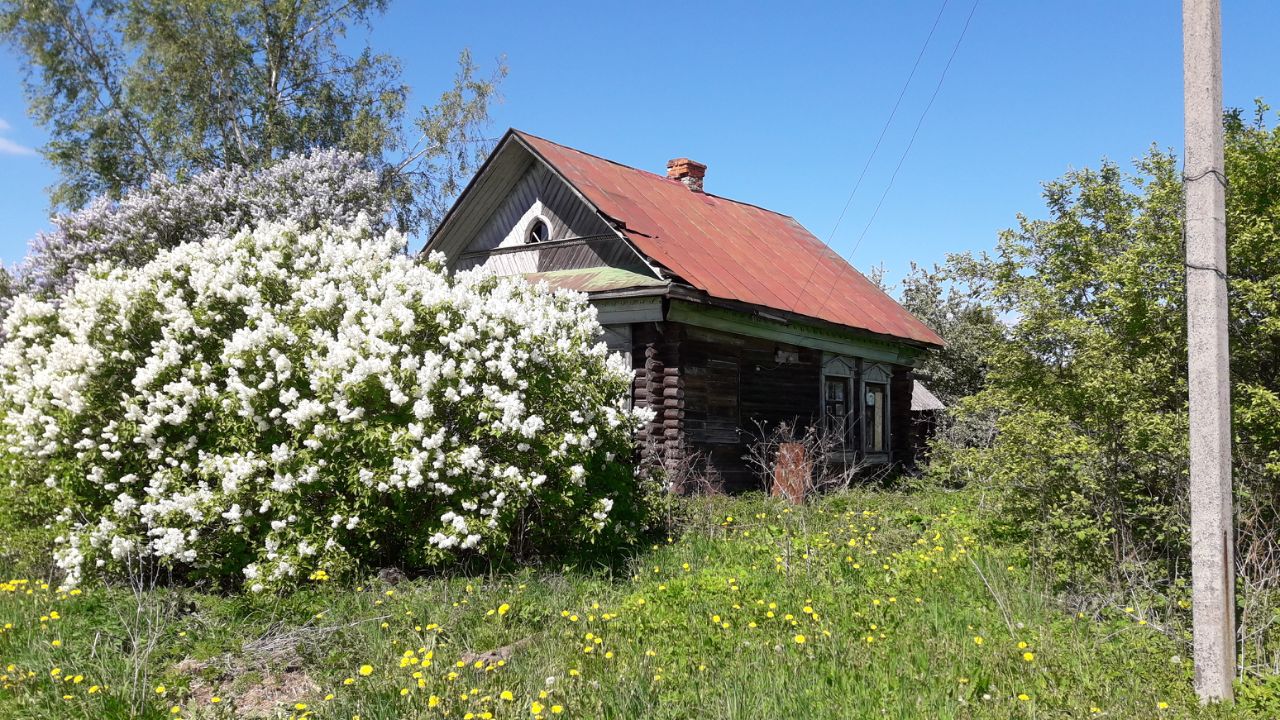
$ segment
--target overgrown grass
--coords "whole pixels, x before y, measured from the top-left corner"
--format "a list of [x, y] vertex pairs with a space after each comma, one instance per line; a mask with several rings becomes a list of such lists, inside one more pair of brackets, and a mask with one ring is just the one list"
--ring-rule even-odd
[[825, 718], [1272, 717], [1268, 708], [1203, 709], [1195, 702], [1185, 644], [1147, 622], [1143, 606], [1068, 613], [1027, 567], [1020, 551], [987, 537], [971, 495], [936, 492], [905, 494], [866, 491], [841, 494], [800, 509], [758, 496], [689, 500], [684, 531], [636, 555], [625, 572], [540, 569], [515, 574], [427, 578], [389, 586], [379, 580], [357, 587], [316, 586], [287, 596], [214, 596], [179, 590], [90, 589], [62, 596], [34, 582], [0, 585], [0, 661], [6, 664], [0, 708], [5, 717], [231, 717], [239, 714], [372, 720], [407, 717], [494, 718]]

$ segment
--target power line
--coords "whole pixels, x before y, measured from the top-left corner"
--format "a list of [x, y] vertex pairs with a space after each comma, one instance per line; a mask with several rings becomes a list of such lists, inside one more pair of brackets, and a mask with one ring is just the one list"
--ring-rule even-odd
[[[875, 219], [886, 197], [893, 185], [895, 179], [913, 145], [924, 120], [932, 106], [942, 87], [950, 67], [957, 54], [979, 4], [981, 0], [974, 0], [973, 4], [946, 64], [941, 73], [937, 84], [928, 102], [923, 110], [891, 176], [870, 218], [846, 258], [847, 261], [858, 248]], [[835, 282], [828, 287], [827, 292], [817, 306], [822, 307], [830, 297], [835, 287]]]
[[[850, 207], [852, 201], [880, 147], [922, 60], [950, 0], [944, 0], [937, 15], [905, 81], [870, 153], [825, 243], [829, 246]], [[797, 301], [802, 298], [821, 260], [816, 259], [806, 279], [801, 285], [796, 295]]]
[[827, 239], [828, 245], [834, 236], [845, 216], [849, 207], [882, 143], [926, 51], [950, 0], [944, 0], [942, 5], [905, 81], [870, 153]]
[[949, 69], [966, 34], [980, 0], [974, 0], [972, 7], [951, 54], [940, 76], [937, 84], [913, 131], [911, 136], [871, 216], [848, 255], [851, 259], [876, 218], [881, 207], [894, 182], [899, 171], [912, 147], [918, 133], [926, 116], [939, 93]]

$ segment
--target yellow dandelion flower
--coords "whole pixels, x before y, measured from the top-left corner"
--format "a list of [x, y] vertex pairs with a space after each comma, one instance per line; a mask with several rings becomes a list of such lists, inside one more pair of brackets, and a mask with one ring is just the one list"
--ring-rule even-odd
[[500, 698], [505, 701], [513, 701], [514, 697], [513, 693], [509, 690], [503, 690], [500, 694]]
[[367, 676], [371, 675], [373, 671], [373, 667], [368, 664], [361, 665], [358, 672], [362, 676]]
[[974, 636], [973, 640], [975, 644], [981, 646], [984, 642], [984, 638], [981, 636]]
[[796, 644], [804, 644], [806, 641], [806, 637], [802, 634], [796, 634], [793, 639]]

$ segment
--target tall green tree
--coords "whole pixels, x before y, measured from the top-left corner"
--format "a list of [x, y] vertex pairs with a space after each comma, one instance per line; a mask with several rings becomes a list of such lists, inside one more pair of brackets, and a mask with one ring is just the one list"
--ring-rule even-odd
[[387, 0], [7, 0], [0, 5], [0, 32], [22, 62], [31, 115], [51, 136], [41, 152], [61, 174], [50, 195], [56, 208], [77, 209], [99, 194], [120, 197], [126, 189], [144, 187], [156, 173], [175, 179], [204, 170], [265, 166], [288, 155], [316, 148], [334, 148], [360, 153], [383, 173], [385, 189], [394, 198], [397, 223], [406, 231], [434, 224], [487, 148], [483, 136], [489, 105], [507, 68], [500, 62], [492, 76], [483, 79], [467, 51], [460, 56], [458, 73], [437, 104], [424, 107], [407, 123], [408, 86], [401, 81], [399, 60], [366, 46], [349, 53], [348, 30], [369, 26], [386, 8]]
[[986, 356], [1002, 338], [1003, 326], [992, 306], [984, 301], [983, 288], [967, 284], [958, 269], [966, 267], [968, 258], [954, 255], [944, 265], [928, 268], [912, 263], [911, 268], [900, 284], [898, 295], [903, 306], [941, 336], [947, 344], [944, 348], [931, 354], [915, 372], [945, 404], [950, 405], [962, 398], [975, 394], [984, 387], [987, 368]]
[[[1045, 185], [1046, 217], [1019, 216], [1018, 226], [1002, 234], [993, 255], [953, 259], [951, 270], [982, 292], [982, 300], [1009, 322], [1005, 336], [985, 353], [986, 381], [981, 391], [959, 404], [958, 419], [994, 419], [995, 432], [987, 444], [939, 449], [937, 470], [992, 484], [1005, 521], [1066, 581], [1079, 582], [1110, 575], [1114, 580], [1163, 567], [1165, 580], [1183, 577], [1187, 570], [1187, 353], [1183, 224], [1183, 180], [1176, 156], [1153, 148], [1127, 172], [1112, 162], [1076, 171]], [[1225, 117], [1228, 249], [1236, 483], [1242, 573], [1251, 580], [1280, 578], [1272, 549], [1280, 539], [1280, 223], [1280, 130], [1268, 124], [1268, 110], [1260, 104], [1252, 120], [1235, 111]]]

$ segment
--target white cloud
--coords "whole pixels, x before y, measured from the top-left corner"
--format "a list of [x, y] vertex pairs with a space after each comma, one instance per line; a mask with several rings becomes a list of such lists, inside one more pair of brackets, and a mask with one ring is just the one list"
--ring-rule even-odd
[[0, 138], [0, 155], [37, 155], [36, 151], [32, 148], [17, 143], [4, 138]]
[[[37, 155], [36, 151], [32, 148], [23, 145], [3, 137], [0, 137], [0, 155]], [[0, 118], [0, 133], [7, 132], [13, 128], [2, 118]]]

